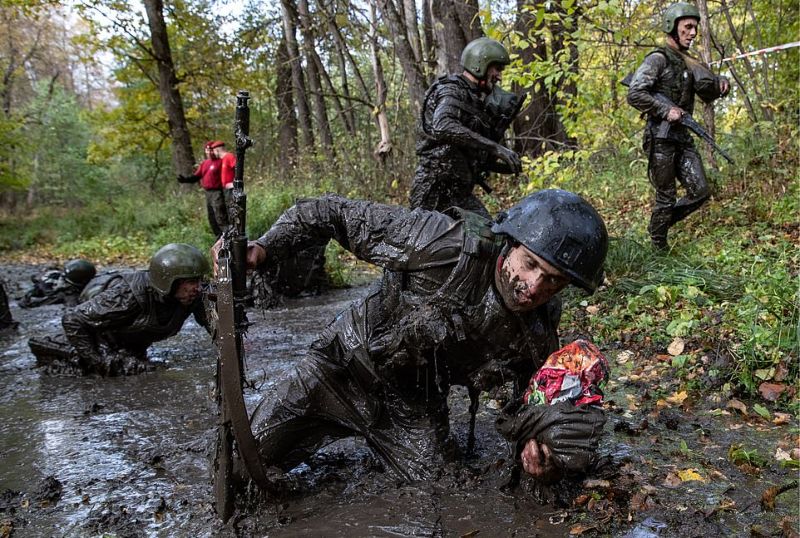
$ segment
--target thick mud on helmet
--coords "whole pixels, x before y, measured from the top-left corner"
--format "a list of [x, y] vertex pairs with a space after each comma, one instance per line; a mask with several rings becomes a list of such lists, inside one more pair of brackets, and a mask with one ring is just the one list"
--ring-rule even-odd
[[669, 6], [664, 13], [662, 19], [662, 30], [664, 33], [671, 34], [675, 29], [678, 19], [689, 17], [700, 20], [700, 13], [696, 6], [683, 2], [679, 2]]
[[603, 280], [603, 269], [608, 247], [608, 234], [603, 220], [594, 208], [581, 197], [568, 191], [554, 189], [539, 191], [526, 197], [506, 212], [500, 215], [492, 228], [492, 232], [509, 236], [573, 279], [573, 283], [593, 293]]
[[64, 271], [65, 279], [71, 284], [78, 286], [85, 286], [96, 274], [96, 268], [91, 262], [81, 259], [76, 259], [67, 262], [64, 267]]
[[172, 290], [174, 282], [179, 279], [187, 279], [200, 278], [209, 272], [209, 264], [202, 252], [194, 246], [180, 243], [172, 243], [161, 248], [152, 258], [149, 266], [150, 280], [153, 287], [163, 295], [168, 295]]
[[505, 47], [500, 43], [492, 38], [482, 37], [469, 42], [462, 52], [461, 59], [461, 64], [463, 68], [478, 79], [482, 79], [486, 76], [489, 64], [496, 63], [504, 66], [510, 64], [510, 57]]

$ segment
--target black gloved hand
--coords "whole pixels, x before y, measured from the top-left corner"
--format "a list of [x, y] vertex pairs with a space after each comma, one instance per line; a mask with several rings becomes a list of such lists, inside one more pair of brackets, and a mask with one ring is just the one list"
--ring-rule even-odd
[[181, 174], [177, 174], [177, 179], [179, 183], [194, 183], [196, 182], [200, 179], [199, 176], [193, 175], [189, 176], [185, 176]]
[[517, 174], [521, 172], [522, 166], [519, 155], [515, 152], [497, 143], [492, 149], [493, 156], [507, 164], [512, 174]]

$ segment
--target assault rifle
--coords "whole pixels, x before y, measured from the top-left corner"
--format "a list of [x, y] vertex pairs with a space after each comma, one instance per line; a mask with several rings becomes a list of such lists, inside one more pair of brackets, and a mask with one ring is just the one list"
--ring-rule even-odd
[[[678, 122], [683, 125], [706, 142], [732, 165], [734, 161], [727, 152], [717, 145], [715, 141], [690, 114], [684, 112]], [[669, 121], [663, 119], [659, 126], [657, 138], [666, 138], [672, 125]], [[653, 93], [653, 98], [670, 107], [676, 107], [672, 100], [662, 93]], [[634, 75], [630, 74], [621, 80], [622, 85], [629, 87]]]
[[216, 512], [223, 521], [227, 521], [233, 513], [234, 492], [233, 485], [233, 456], [237, 453], [250, 477], [260, 487], [265, 488], [267, 484], [266, 475], [251, 428], [242, 393], [244, 352], [243, 337], [248, 325], [245, 310], [247, 297], [246, 274], [247, 241], [246, 228], [246, 195], [244, 191], [244, 175], [245, 151], [254, 143], [249, 137], [249, 91], [239, 91], [237, 95], [234, 132], [236, 147], [236, 162], [232, 193], [228, 208], [231, 224], [222, 236], [222, 244], [217, 257], [216, 300], [217, 328], [216, 341], [219, 357], [217, 371], [217, 402], [220, 409], [220, 416], [214, 467], [214, 489]]

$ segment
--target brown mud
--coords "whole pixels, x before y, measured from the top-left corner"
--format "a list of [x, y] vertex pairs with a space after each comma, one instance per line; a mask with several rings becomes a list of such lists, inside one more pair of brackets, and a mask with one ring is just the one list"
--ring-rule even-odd
[[[607, 350], [614, 380], [607, 391], [608, 420], [601, 448], [604, 464], [590, 475], [546, 489], [524, 479], [518, 487], [509, 490], [509, 449], [493, 429], [499, 402], [483, 393], [477, 423], [475, 449], [430, 482], [403, 484], [385, 470], [360, 440], [346, 440], [333, 444], [290, 474], [284, 500], [250, 498], [226, 526], [217, 521], [212, 505], [210, 466], [214, 437], [213, 379], [216, 354], [205, 331], [190, 320], [179, 335], [152, 347], [149, 356], [162, 367], [140, 376], [106, 379], [48, 375], [37, 370], [26, 343], [28, 336], [58, 329], [63, 306], [54, 305], [24, 311], [15, 305], [38, 266], [4, 265], [5, 281], [19, 329], [0, 338], [0, 536], [561, 536], [669, 537], [712, 536], [798, 536], [798, 491], [796, 487], [763, 502], [764, 493], [798, 479], [798, 471], [780, 466], [774, 456], [778, 449], [789, 451], [797, 446], [797, 421], [777, 425], [750, 412], [745, 416], [701, 388], [689, 397], [654, 394], [646, 374], [615, 376], [616, 350]], [[361, 287], [286, 301], [274, 310], [250, 313], [251, 326], [246, 341], [249, 389], [244, 394], [250, 410], [304, 350], [319, 329], [367, 288]], [[451, 393], [452, 427], [461, 448], [466, 447], [469, 417], [466, 390], [456, 389]]]

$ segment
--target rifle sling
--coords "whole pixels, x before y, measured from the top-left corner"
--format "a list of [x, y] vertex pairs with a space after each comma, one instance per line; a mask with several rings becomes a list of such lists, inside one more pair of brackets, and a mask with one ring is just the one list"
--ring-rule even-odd
[[240, 455], [250, 476], [261, 489], [268, 489], [269, 483], [259, 452], [257, 443], [251, 429], [248, 414], [244, 403], [241, 380], [242, 374], [239, 352], [241, 346], [235, 328], [233, 283], [230, 271], [229, 258], [219, 258], [219, 276], [217, 285], [218, 338], [220, 382], [223, 400]]

